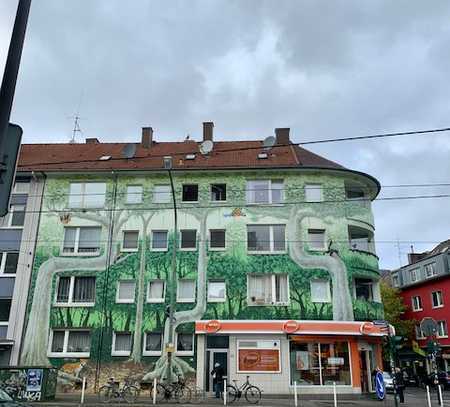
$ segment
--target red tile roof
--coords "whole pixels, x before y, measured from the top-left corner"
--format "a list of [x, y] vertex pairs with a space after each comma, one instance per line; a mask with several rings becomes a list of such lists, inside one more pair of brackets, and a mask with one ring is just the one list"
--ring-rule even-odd
[[[174, 169], [192, 169], [213, 168], [217, 169], [238, 168], [317, 167], [335, 169], [345, 169], [342, 166], [300, 147], [290, 145], [276, 146], [269, 151], [263, 150], [262, 141], [233, 141], [215, 142], [212, 152], [207, 155], [202, 155], [199, 150], [200, 144], [192, 140], [181, 142], [153, 142], [152, 148], [146, 149], [137, 143], [136, 153], [133, 159], [124, 159], [121, 153], [127, 143], [52, 144], [22, 144], [18, 167], [18, 171], [84, 171], [121, 170], [156, 170], [163, 169], [163, 157], [172, 155]], [[185, 156], [189, 153], [195, 153], [195, 160], [187, 160]], [[268, 159], [259, 159], [258, 154], [264, 152], [268, 153]], [[99, 160], [103, 156], [112, 156], [108, 161]]]

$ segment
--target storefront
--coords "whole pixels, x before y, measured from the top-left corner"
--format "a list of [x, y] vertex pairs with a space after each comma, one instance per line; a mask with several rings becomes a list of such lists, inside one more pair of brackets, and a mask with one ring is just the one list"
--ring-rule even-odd
[[215, 362], [220, 362], [226, 371], [228, 380], [236, 380], [241, 384], [250, 375], [250, 382], [261, 388], [266, 394], [291, 393], [295, 381], [303, 393], [319, 393], [328, 392], [335, 382], [339, 393], [356, 393], [372, 391], [371, 373], [375, 367], [382, 366], [382, 349], [381, 345], [383, 333], [379, 327], [367, 322], [307, 321], [250, 321], [213, 320], [196, 322], [197, 346], [197, 385], [210, 392], [212, 382], [210, 373]]

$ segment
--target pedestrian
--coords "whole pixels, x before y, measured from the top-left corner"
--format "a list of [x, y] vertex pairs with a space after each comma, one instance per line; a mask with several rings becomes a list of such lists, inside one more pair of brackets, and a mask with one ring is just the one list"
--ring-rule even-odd
[[396, 395], [398, 395], [400, 403], [404, 403], [404, 390], [405, 386], [403, 373], [399, 367], [395, 368], [395, 377], [394, 375], [395, 383]]
[[223, 382], [224, 370], [220, 363], [216, 362], [212, 371], [211, 374], [213, 378], [213, 388], [215, 392], [215, 397], [220, 399], [220, 395], [223, 390]]

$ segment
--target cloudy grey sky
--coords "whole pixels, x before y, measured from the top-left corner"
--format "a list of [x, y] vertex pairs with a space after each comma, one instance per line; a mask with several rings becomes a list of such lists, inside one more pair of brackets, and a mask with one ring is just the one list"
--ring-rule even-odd
[[[319, 1], [194, 0], [176, 1], [136, 0], [33, 0], [12, 119], [24, 128], [24, 142], [66, 142], [70, 139], [74, 113], [79, 109], [84, 137], [97, 137], [104, 141], [134, 141], [140, 138], [140, 126], [153, 125], [158, 140], [181, 140], [188, 133], [199, 140], [202, 121], [214, 121], [216, 139], [262, 139], [272, 134], [274, 127], [290, 127], [294, 142], [311, 140], [450, 126], [450, 51], [450, 1]], [[438, 135], [321, 145], [310, 149], [350, 168], [371, 173], [384, 185], [450, 182], [450, 133]], [[429, 249], [437, 242], [450, 237], [450, 198], [375, 203], [377, 249], [381, 259], [381, 267], [390, 268], [399, 266], [399, 250], [395, 241], [399, 238], [402, 263], [412, 241], [417, 251]], [[0, 1], [0, 69], [4, 66], [17, 0]], [[450, 193], [450, 188], [385, 188], [383, 196]]]

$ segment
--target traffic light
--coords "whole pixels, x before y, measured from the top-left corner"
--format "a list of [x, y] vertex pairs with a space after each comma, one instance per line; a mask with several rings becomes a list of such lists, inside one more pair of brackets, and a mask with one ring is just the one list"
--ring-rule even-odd
[[392, 352], [396, 353], [398, 350], [402, 349], [407, 340], [408, 339], [402, 336], [392, 336], [390, 337], [389, 338], [389, 345], [392, 351]]
[[20, 126], [12, 124], [9, 124], [3, 139], [3, 157], [0, 157], [0, 217], [4, 216], [8, 213], [10, 196], [13, 185], [15, 175], [16, 165], [18, 157], [22, 134], [22, 130]]

